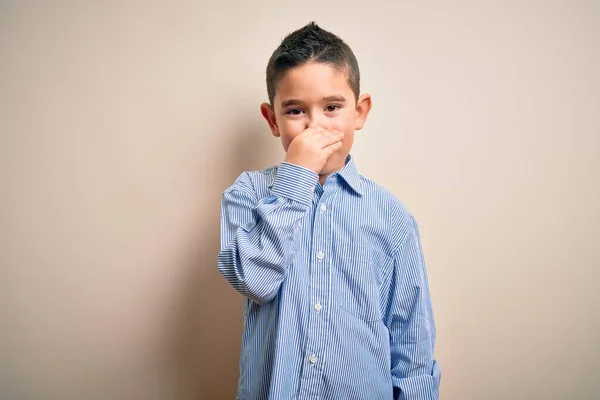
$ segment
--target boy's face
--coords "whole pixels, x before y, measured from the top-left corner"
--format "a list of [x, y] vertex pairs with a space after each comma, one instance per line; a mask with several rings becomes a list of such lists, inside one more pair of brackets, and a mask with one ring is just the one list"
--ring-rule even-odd
[[329, 158], [320, 174], [328, 175], [342, 168], [353, 144], [354, 131], [362, 128], [371, 106], [371, 96], [363, 93], [357, 101], [353, 92], [348, 83], [347, 75], [324, 63], [310, 62], [298, 67], [293, 68], [287, 72], [277, 85], [273, 105], [266, 103], [261, 104], [261, 112], [268, 122], [274, 136], [281, 138], [282, 144], [286, 152], [293, 139], [306, 129], [319, 126], [328, 130], [338, 130], [344, 132], [344, 137], [341, 148]]

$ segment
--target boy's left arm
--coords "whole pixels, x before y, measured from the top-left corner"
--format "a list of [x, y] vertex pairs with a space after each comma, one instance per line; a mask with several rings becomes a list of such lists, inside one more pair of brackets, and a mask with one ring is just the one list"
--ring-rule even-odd
[[439, 398], [440, 368], [434, 358], [434, 349], [436, 332], [429, 292], [429, 287], [417, 224], [411, 216], [410, 230], [394, 255], [394, 264], [388, 284], [388, 292], [385, 319], [390, 335], [391, 361], [391, 372], [394, 389], [394, 399], [427, 400]]

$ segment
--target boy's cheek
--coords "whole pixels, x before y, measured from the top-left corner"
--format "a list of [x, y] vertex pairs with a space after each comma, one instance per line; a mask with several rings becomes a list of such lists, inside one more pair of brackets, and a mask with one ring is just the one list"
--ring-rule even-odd
[[301, 132], [291, 132], [286, 130], [282, 130], [281, 133], [281, 137], [282, 145], [284, 149], [286, 152], [293, 141]]
[[285, 151], [287, 152], [290, 145], [293, 139], [282, 135], [281, 139], [282, 141], [282, 145]]
[[340, 115], [340, 117], [332, 120], [332, 127], [331, 129], [340, 131], [344, 133], [346, 137], [354, 133], [354, 123], [351, 119], [349, 115]]
[[281, 124], [280, 126], [281, 138], [290, 142], [304, 130], [304, 129], [301, 128], [301, 124], [298, 124], [289, 123], [285, 124]]

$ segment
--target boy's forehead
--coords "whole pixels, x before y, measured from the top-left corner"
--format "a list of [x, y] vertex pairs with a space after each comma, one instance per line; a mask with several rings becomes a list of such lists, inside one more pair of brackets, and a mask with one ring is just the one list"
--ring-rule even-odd
[[323, 98], [339, 95], [349, 98], [353, 93], [348, 81], [348, 75], [344, 72], [337, 69], [329, 64], [312, 62], [288, 70], [281, 80], [277, 84], [275, 96], [275, 103], [280, 102], [290, 98], [307, 101], [320, 100]]

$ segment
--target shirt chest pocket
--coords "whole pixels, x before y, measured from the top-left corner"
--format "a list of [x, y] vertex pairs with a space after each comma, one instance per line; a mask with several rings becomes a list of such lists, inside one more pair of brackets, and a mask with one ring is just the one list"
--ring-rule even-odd
[[374, 322], [382, 320], [382, 311], [380, 307], [380, 301], [381, 269], [382, 265], [376, 265], [377, 258], [374, 254], [374, 250], [367, 246], [360, 244], [343, 243], [337, 249], [334, 264], [337, 292], [337, 298], [339, 306], [343, 311], [361, 320], [368, 322]]

